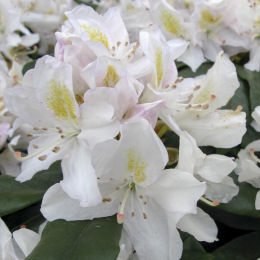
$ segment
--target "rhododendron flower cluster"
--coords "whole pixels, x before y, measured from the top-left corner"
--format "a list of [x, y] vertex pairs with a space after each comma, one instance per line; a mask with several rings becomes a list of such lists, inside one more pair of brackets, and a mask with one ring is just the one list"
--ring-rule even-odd
[[[245, 91], [241, 94], [241, 85], [247, 78], [239, 79], [234, 61], [243, 59], [248, 51], [245, 69], [260, 71], [260, 48], [259, 35], [260, 1], [184, 0], [133, 1], [129, 0], [84, 2], [95, 7], [80, 5], [68, 0], [42, 2], [37, 0], [4, 2], [0, 0], [1, 49], [0, 78], [0, 163], [2, 176], [8, 179], [14, 176], [16, 185], [31, 185], [41, 172], [47, 172], [60, 161], [60, 180], [48, 175], [48, 185], [41, 189], [40, 198], [19, 206], [19, 210], [38, 202], [42, 216], [48, 221], [33, 231], [24, 227], [9, 229], [0, 218], [0, 259], [6, 260], [31, 258], [48, 234], [48, 225], [58, 220], [73, 221], [93, 221], [113, 216], [122, 229], [115, 259], [166, 260], [182, 259], [183, 243], [180, 233], [186, 232], [199, 241], [213, 242], [218, 240], [218, 226], [207, 211], [207, 207], [214, 209], [229, 202], [239, 194], [239, 184], [231, 173], [235, 171], [239, 182], [247, 182], [259, 189], [260, 171], [257, 164], [260, 160], [255, 152], [260, 151], [259, 139], [244, 147], [243, 138], [249, 126], [254, 131], [260, 132], [260, 106], [255, 106], [249, 123], [247, 110], [243, 111]], [[211, 68], [194, 76], [183, 76], [179, 66], [187, 65], [195, 72], [206, 59], [213, 62]], [[234, 105], [229, 105], [238, 92], [243, 97]], [[260, 210], [260, 191], [256, 195], [255, 208]], [[232, 148], [240, 150], [237, 160], [231, 152]], [[16, 212], [12, 208], [3, 216]], [[11, 12], [16, 18], [10, 19]]]

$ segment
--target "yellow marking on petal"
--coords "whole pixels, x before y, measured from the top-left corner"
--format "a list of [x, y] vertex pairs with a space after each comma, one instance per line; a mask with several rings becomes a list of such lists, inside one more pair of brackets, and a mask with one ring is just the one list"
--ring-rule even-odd
[[46, 13], [47, 14], [54, 14], [53, 8], [52, 10], [51, 8], [47, 10]]
[[192, 101], [192, 103], [201, 104], [202, 104], [206, 103], [210, 101], [212, 97], [212, 85], [209, 83], [207, 83], [207, 84]]
[[162, 79], [163, 75], [163, 67], [162, 50], [159, 48], [157, 48], [155, 52], [155, 61], [157, 76], [157, 85], [158, 87]]
[[254, 24], [256, 28], [260, 28], [260, 15], [257, 20], [256, 20]]
[[145, 163], [140, 156], [140, 155], [135, 153], [134, 150], [130, 149], [127, 153], [128, 164], [127, 169], [129, 172], [134, 173], [134, 177], [135, 181], [139, 183], [144, 181], [146, 180], [146, 176], [145, 171], [148, 164]]
[[53, 111], [56, 116], [61, 119], [66, 120], [71, 119], [76, 120], [77, 118], [75, 114], [76, 108], [73, 96], [68, 89], [65, 84], [62, 84], [52, 79], [49, 84], [48, 89], [48, 93], [46, 99], [46, 104], [49, 109]]
[[161, 14], [160, 18], [166, 31], [171, 33], [177, 36], [180, 36], [181, 34], [182, 29], [179, 21], [171, 12], [167, 10], [163, 10]]
[[203, 29], [207, 28], [207, 25], [211, 25], [215, 24], [221, 19], [221, 15], [220, 14], [216, 17], [213, 16], [211, 12], [207, 10], [203, 10], [201, 13], [201, 18], [199, 23], [201, 28]]
[[108, 64], [107, 71], [107, 72], [103, 82], [105, 86], [110, 87], [114, 87], [118, 81], [119, 79], [119, 78], [114, 67], [115, 66], [109, 65]]
[[103, 44], [107, 49], [109, 49], [109, 45], [107, 36], [103, 33], [101, 31], [99, 28], [94, 28], [90, 26], [83, 24], [81, 27], [87, 32], [90, 40], [99, 42]]

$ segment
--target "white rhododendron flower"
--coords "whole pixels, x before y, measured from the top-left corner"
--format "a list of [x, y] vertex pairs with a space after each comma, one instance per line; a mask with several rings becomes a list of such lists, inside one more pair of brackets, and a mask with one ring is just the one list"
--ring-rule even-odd
[[[238, 166], [235, 171], [238, 175], [238, 181], [241, 182], [245, 182], [249, 183], [256, 188], [260, 188], [260, 169], [258, 165], [259, 162], [260, 164], [260, 160], [259, 158], [255, 153], [260, 151], [260, 140], [257, 140], [253, 142], [249, 144], [248, 144], [246, 148], [241, 150], [238, 154], [238, 161], [237, 159]], [[256, 196], [255, 206], [258, 211], [260, 208], [260, 193], [259, 190]]]
[[19, 48], [26, 49], [32, 46], [38, 42], [39, 38], [38, 34], [34, 34], [29, 31], [25, 26], [22, 21], [22, 9], [18, 7], [16, 3], [12, 3], [12, 1], [1, 1], [0, 4], [0, 49], [3, 54], [10, 59], [13, 59], [19, 50]]
[[[243, 223], [244, 216], [254, 218], [255, 214], [246, 210], [219, 204], [228, 203], [236, 196], [232, 203], [245, 202], [250, 206], [249, 198], [242, 189], [240, 193], [233, 171], [238, 175], [238, 182], [249, 182], [248, 189], [256, 193], [255, 188], [260, 189], [260, 140], [253, 141], [255, 131], [260, 132], [260, 105], [256, 104], [259, 93], [257, 87], [259, 74], [250, 71], [260, 71], [260, 0], [252, 0], [56, 0], [0, 0], [0, 172], [3, 182], [4, 191], [7, 184], [7, 196], [11, 201], [11, 208], [2, 210], [0, 201], [0, 213], [12, 231], [16, 229], [16, 217], [21, 213], [27, 215], [42, 198], [40, 211], [47, 221], [63, 220], [58, 225], [78, 225], [67, 221], [87, 220], [82, 224], [97, 223], [94, 219], [115, 216], [119, 225], [116, 232], [122, 232], [118, 248], [113, 248], [114, 256], [118, 260], [178, 260], [194, 239], [211, 243], [218, 240], [218, 228], [214, 220], [236, 227], [243, 228], [254, 227], [254, 223]], [[0, 218], [0, 260], [26, 259], [41, 239], [41, 235], [22, 227], [12, 234]], [[34, 184], [38, 192], [39, 176], [56, 161], [60, 161], [62, 175], [57, 182], [59, 170], [54, 178], [45, 177], [43, 188], [36, 197], [27, 194], [27, 185], [34, 193]], [[47, 230], [33, 255], [51, 253], [45, 241], [53, 238]], [[26, 194], [16, 201], [16, 190], [12, 191], [12, 185], [22, 188], [21, 192]], [[260, 210], [260, 190], [255, 197], [255, 209]], [[231, 223], [232, 219], [237, 213], [241, 216], [238, 222]], [[178, 229], [189, 234], [180, 234], [184, 240], [184, 247]], [[118, 234], [112, 237], [117, 244]], [[74, 249], [78, 253], [78, 240]], [[254, 120], [246, 123], [246, 117]], [[222, 211], [228, 219], [222, 218]]]
[[24, 259], [31, 253], [35, 246], [39, 243], [41, 235], [33, 231], [23, 227], [11, 233], [6, 225], [2, 219], [0, 219], [0, 256], [2, 260], [20, 260]]
[[[41, 210], [44, 216], [50, 221], [60, 218], [70, 220], [93, 219], [93, 218], [109, 216], [117, 213], [117, 217], [118, 223], [124, 223], [124, 228], [129, 236], [137, 255], [141, 259], [180, 259], [182, 249], [180, 237], [176, 229], [176, 224], [183, 215], [196, 212], [196, 202], [205, 193], [205, 183], [198, 181], [188, 172], [173, 169], [169, 170], [163, 170], [168, 160], [167, 152], [160, 140], [155, 134], [148, 122], [141, 120], [136, 122], [128, 123], [122, 126], [120, 141], [108, 141], [102, 144], [96, 146], [93, 157], [93, 164], [96, 170], [99, 181], [98, 181], [103, 200], [99, 205], [92, 207], [80, 207], [79, 203], [71, 198], [63, 192], [59, 184], [52, 186], [47, 192], [44, 197]], [[141, 133], [145, 133], [144, 137]]]
[[[114, 137], [118, 132], [118, 125], [117, 121], [114, 117], [114, 108], [106, 102], [102, 96], [98, 97], [87, 92], [84, 98], [85, 103], [79, 105], [76, 100], [73, 91], [71, 66], [67, 64], [60, 62], [49, 56], [45, 56], [37, 62], [35, 69], [28, 71], [24, 78], [21, 86], [17, 86], [10, 89], [6, 92], [5, 100], [9, 110], [18, 117], [17, 121], [21, 123], [28, 123], [31, 127], [31, 132], [27, 135], [35, 138], [29, 143], [28, 155], [23, 157], [19, 151], [15, 153], [16, 157], [22, 162], [22, 171], [16, 180], [23, 181], [31, 179], [34, 174], [41, 170], [48, 169], [53, 162], [63, 159], [62, 164], [64, 179], [61, 186], [74, 198], [81, 200], [82, 204], [95, 204], [101, 199], [97, 188], [95, 173], [90, 161], [90, 150], [97, 143]], [[90, 185], [86, 190], [86, 186], [79, 187], [75, 191], [74, 181], [77, 180], [76, 175], [80, 178], [87, 179]]]
[[242, 106], [239, 106], [236, 111], [230, 110], [222, 110], [218, 109], [225, 105], [234, 94], [239, 85], [235, 68], [229, 59], [222, 54], [220, 54], [212, 68], [207, 73], [205, 76], [201, 76], [195, 79], [195, 86], [193, 94], [190, 97], [189, 103], [185, 105], [185, 110], [179, 112], [174, 109], [169, 110], [162, 115], [166, 123], [174, 130], [178, 133], [180, 130], [178, 126], [192, 135], [200, 146], [207, 145], [211, 145], [216, 147], [229, 148], [238, 145], [246, 131], [245, 120], [246, 113], [241, 112]]

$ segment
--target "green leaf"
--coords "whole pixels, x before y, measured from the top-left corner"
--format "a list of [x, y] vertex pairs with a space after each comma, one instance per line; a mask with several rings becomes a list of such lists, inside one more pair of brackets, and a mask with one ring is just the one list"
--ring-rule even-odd
[[34, 68], [36, 63], [36, 60], [32, 60], [34, 61], [31, 61], [27, 63], [23, 66], [22, 73], [23, 75], [29, 70]]
[[82, 4], [92, 7], [94, 9], [95, 9], [99, 6], [91, 2], [87, 2], [83, 0], [74, 0], [74, 2], [76, 2], [78, 4]]
[[14, 213], [7, 215], [3, 217], [3, 220], [9, 228], [10, 231], [12, 232], [18, 229], [23, 225], [24, 225], [29, 229], [34, 230], [32, 231], [38, 232], [39, 227], [45, 220], [40, 211], [41, 203], [37, 203], [30, 206], [24, 209], [17, 211]]
[[237, 106], [241, 105], [243, 106], [243, 110], [246, 114], [250, 116], [251, 112], [250, 104], [249, 99], [249, 89], [246, 82], [243, 80], [239, 79], [240, 86], [236, 91], [234, 95], [230, 100], [227, 105], [220, 109], [229, 109], [236, 110]]
[[0, 175], [0, 216], [6, 215], [27, 207], [41, 200], [46, 190], [51, 186], [61, 180], [61, 171], [60, 162], [56, 162], [47, 170], [38, 173], [29, 181], [21, 183], [16, 181], [13, 177], [5, 175]]
[[213, 255], [215, 260], [225, 260], [229, 259], [236, 260], [256, 260], [259, 256], [260, 258], [260, 248], [259, 244], [260, 238], [260, 232], [253, 232], [235, 239], [214, 251]]
[[252, 111], [252, 113], [256, 106], [260, 105], [260, 86], [259, 88], [260, 82], [260, 73], [258, 72], [250, 71], [241, 66], [237, 66], [237, 70], [239, 77], [240, 77], [248, 82], [250, 88], [250, 92], [249, 93], [250, 97], [251, 111]]
[[178, 75], [181, 76], [185, 78], [195, 77], [201, 75], [206, 74], [208, 70], [212, 67], [213, 63], [209, 62], [205, 62], [207, 63], [204, 63], [198, 68], [196, 72], [194, 72], [189, 68], [188, 67], [181, 70]]
[[182, 232], [181, 235], [183, 242], [183, 251], [181, 260], [213, 260], [214, 258], [212, 254], [206, 253], [205, 249], [203, 247], [193, 236], [186, 234]]
[[63, 220], [59, 220], [48, 223], [43, 231], [41, 240], [37, 246], [26, 260], [43, 260], [41, 259], [55, 260], [115, 260], [119, 252], [119, 242], [121, 235], [122, 225], [117, 224], [115, 216], [112, 217], [95, 219], [91, 221], [79, 221], [67, 222]]

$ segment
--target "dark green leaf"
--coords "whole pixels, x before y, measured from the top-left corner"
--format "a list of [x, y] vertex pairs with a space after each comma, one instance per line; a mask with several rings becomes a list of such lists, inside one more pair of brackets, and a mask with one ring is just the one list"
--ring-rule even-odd
[[37, 203], [37, 204], [32, 205], [29, 207], [18, 211], [9, 215], [4, 216], [3, 219], [6, 224], [9, 228], [11, 232], [12, 232], [18, 229], [23, 225], [24, 225], [29, 229], [34, 230], [32, 231], [38, 232], [39, 227], [45, 220], [41, 213], [40, 212], [41, 203]]
[[88, 2], [83, 0], [73, 0], [78, 4], [82, 4], [87, 5], [93, 8], [94, 9], [95, 9], [99, 6], [89, 1]]
[[23, 75], [29, 70], [34, 68], [36, 63], [36, 60], [32, 60], [34, 61], [31, 61], [27, 63], [23, 66], [22, 73]]
[[249, 89], [246, 82], [240, 79], [239, 78], [240, 86], [236, 91], [234, 95], [228, 103], [227, 105], [222, 108], [223, 109], [229, 109], [236, 110], [237, 106], [242, 105], [243, 107], [243, 111], [248, 115], [252, 114], [251, 113], [250, 105], [249, 100]]
[[223, 246], [214, 251], [214, 259], [217, 260], [225, 260], [229, 259], [236, 260], [256, 260], [259, 256], [260, 258], [260, 248], [259, 244], [260, 238], [260, 232], [253, 232], [235, 239]]
[[213, 64], [209, 62], [205, 62], [207, 63], [204, 63], [198, 68], [196, 72], [194, 72], [189, 68], [188, 67], [183, 69], [179, 72], [179, 76], [181, 76], [185, 78], [196, 77], [196, 76], [206, 74], [208, 70], [212, 67]]
[[211, 254], [207, 253], [206, 252], [204, 248], [202, 246], [193, 236], [189, 235], [184, 236], [182, 232], [183, 248], [183, 252], [181, 260], [213, 260], [214, 258]]
[[237, 70], [239, 77], [240, 77], [248, 82], [250, 89], [250, 94], [251, 112], [252, 110], [252, 113], [256, 106], [260, 105], [260, 73], [258, 72], [250, 71], [241, 66], [237, 66]]
[[106, 218], [101, 218], [90, 221], [79, 221], [67, 222], [63, 220], [60, 220], [48, 223], [43, 232], [41, 240], [37, 246], [26, 260], [40, 260], [44, 259], [53, 260], [115, 260], [119, 252], [119, 242], [121, 234], [122, 225], [117, 224], [115, 217], [110, 217]]
[[0, 216], [6, 215], [27, 207], [41, 200], [43, 195], [48, 188], [61, 180], [61, 173], [60, 162], [56, 162], [47, 170], [38, 173], [29, 181], [21, 183], [16, 181], [13, 177], [5, 175], [0, 175]]

